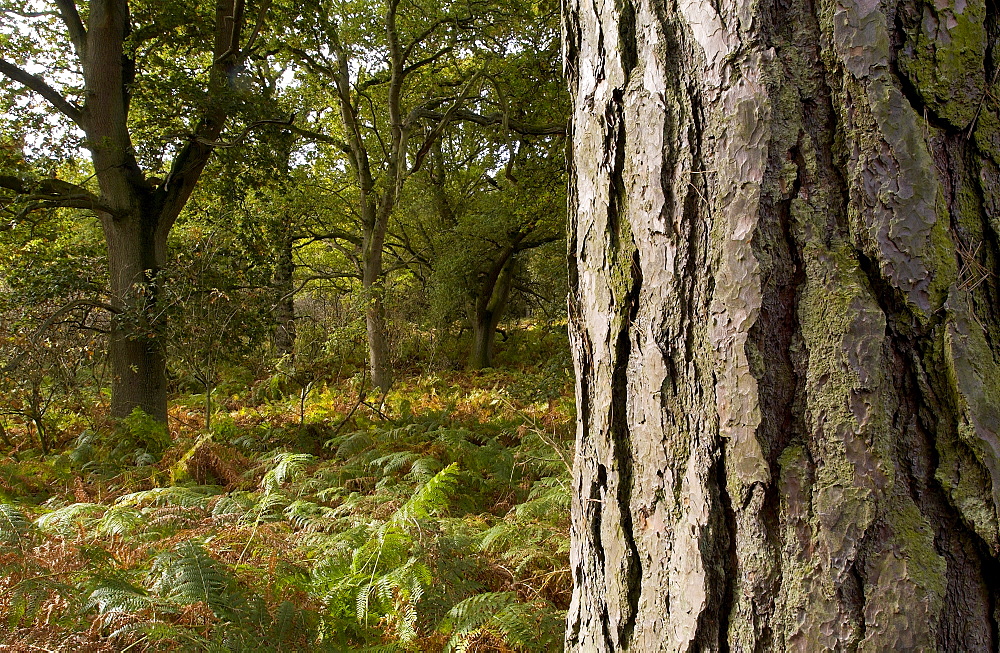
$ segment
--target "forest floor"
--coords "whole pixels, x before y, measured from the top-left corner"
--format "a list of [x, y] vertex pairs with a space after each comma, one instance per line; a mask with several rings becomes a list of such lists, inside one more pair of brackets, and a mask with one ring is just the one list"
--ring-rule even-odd
[[534, 366], [511, 366], [499, 371], [416, 373], [400, 380], [384, 400], [372, 397], [358, 377], [315, 384], [304, 398], [273, 380], [222, 396], [211, 429], [204, 429], [203, 397], [188, 395], [172, 401], [168, 433], [138, 414], [114, 427], [101, 423], [66, 437], [61, 451], [45, 457], [21, 451], [0, 460], [0, 651], [144, 651], [148, 650], [273, 651], [556, 651], [562, 648], [563, 623], [571, 586], [568, 568], [569, 469], [572, 463], [573, 417], [572, 381], [564, 356]]

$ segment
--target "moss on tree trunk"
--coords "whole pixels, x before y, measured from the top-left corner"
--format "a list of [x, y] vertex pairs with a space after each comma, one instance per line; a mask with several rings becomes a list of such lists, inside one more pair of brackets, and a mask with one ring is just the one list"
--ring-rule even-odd
[[971, 2], [837, 2], [713, 3], [702, 0], [584, 3], [570, 0], [564, 14], [568, 78], [574, 99], [570, 213], [570, 327], [577, 367], [579, 420], [572, 524], [574, 595], [568, 618], [567, 647], [575, 651], [738, 650], [997, 650], [1000, 579], [1000, 317], [996, 271], [1000, 217], [1000, 120], [996, 5]]

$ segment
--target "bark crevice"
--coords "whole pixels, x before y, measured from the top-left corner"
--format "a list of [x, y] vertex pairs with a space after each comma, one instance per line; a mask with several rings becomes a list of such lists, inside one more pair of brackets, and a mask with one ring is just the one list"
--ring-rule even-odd
[[893, 383], [899, 390], [900, 403], [894, 416], [894, 431], [899, 434], [896, 439], [895, 462], [911, 499], [934, 529], [934, 547], [947, 560], [944, 604], [937, 632], [937, 650], [994, 650], [998, 644], [996, 611], [997, 589], [1000, 585], [1000, 563], [990, 553], [987, 543], [959, 517], [960, 511], [935, 476], [940, 463], [936, 440], [945, 429], [953, 447], [963, 447], [954, 427], [961, 419], [958, 408], [949, 400], [948, 381], [942, 377], [943, 371], [933, 363], [933, 340], [943, 326], [944, 314], [935, 314], [928, 323], [922, 325], [906, 304], [901, 292], [883, 279], [873, 261], [859, 251], [857, 257], [875, 298], [886, 317], [886, 342], [891, 350]]
[[[631, 640], [635, 628], [641, 591], [642, 567], [636, 541], [632, 516], [633, 472], [633, 458], [635, 451], [632, 442], [629, 424], [627, 399], [631, 394], [629, 390], [628, 368], [632, 355], [631, 329], [622, 327], [616, 345], [616, 357], [617, 364], [612, 377], [612, 393], [618, 399], [611, 407], [610, 425], [612, 430], [612, 449], [614, 458], [619, 464], [616, 486], [617, 509], [620, 516], [622, 539], [625, 545], [625, 555], [622, 561], [625, 598], [624, 613], [619, 620], [618, 642], [626, 644]], [[638, 250], [633, 250], [630, 267], [631, 285], [623, 302], [626, 307], [625, 324], [631, 326], [637, 314], [642, 281]]]

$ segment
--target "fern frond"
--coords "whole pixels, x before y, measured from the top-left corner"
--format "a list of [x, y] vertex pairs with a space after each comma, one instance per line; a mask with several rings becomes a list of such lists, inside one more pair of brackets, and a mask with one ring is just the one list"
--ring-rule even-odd
[[31, 523], [25, 515], [18, 509], [12, 505], [4, 503], [0, 503], [0, 541], [6, 543], [20, 546], [25, 538], [31, 527]]
[[99, 533], [113, 536], [122, 536], [127, 535], [138, 529], [143, 522], [143, 516], [141, 512], [130, 507], [114, 505], [107, 510], [101, 519], [97, 524], [97, 529]]
[[399, 653], [412, 650], [400, 643], [390, 642], [390, 643], [358, 649], [355, 650], [355, 653]]
[[105, 506], [93, 503], [74, 503], [44, 515], [35, 520], [35, 524], [44, 532], [62, 537], [71, 537], [77, 534], [80, 528], [88, 529], [97, 522], [97, 515], [105, 511]]
[[275, 491], [283, 484], [292, 480], [303, 472], [308, 464], [312, 463], [316, 458], [310, 454], [292, 453], [285, 453], [277, 454], [271, 461], [272, 467], [264, 476], [261, 482], [261, 488], [268, 493]]
[[514, 510], [518, 520], [539, 519], [544, 519], [556, 513], [563, 513], [568, 515], [572, 497], [569, 487], [562, 478], [555, 477], [546, 477], [534, 483], [527, 502], [517, 505]]
[[433, 515], [446, 511], [449, 500], [457, 485], [459, 472], [458, 463], [452, 463], [435, 475], [422, 486], [415, 491], [411, 497], [393, 516], [391, 521], [402, 522], [413, 519], [425, 519]]
[[220, 519], [231, 516], [240, 517], [247, 515], [254, 507], [257, 499], [257, 494], [243, 491], [238, 492], [233, 492], [223, 495], [212, 505], [211, 514], [213, 518]]
[[296, 625], [298, 614], [298, 610], [294, 604], [289, 601], [283, 601], [275, 611], [269, 639], [280, 646], [280, 645], [288, 640]]
[[354, 456], [364, 451], [373, 445], [375, 441], [371, 433], [367, 431], [356, 431], [358, 432], [349, 433], [339, 438], [334, 438], [327, 441], [324, 446], [327, 448], [332, 448], [336, 447], [335, 454], [337, 458], [346, 459]]
[[368, 620], [369, 608], [371, 596], [377, 587], [370, 583], [362, 587], [356, 598], [355, 605], [355, 610], [356, 616], [359, 622], [364, 623]]
[[425, 456], [418, 458], [412, 462], [406, 478], [419, 482], [425, 482], [431, 478], [441, 470], [441, 463], [437, 458]]
[[396, 451], [371, 461], [370, 466], [380, 468], [383, 474], [392, 474], [410, 465], [421, 456], [418, 453], [410, 451]]
[[460, 602], [453, 607], [437, 627], [438, 632], [452, 635], [444, 649], [445, 653], [450, 653], [471, 633], [496, 615], [505, 610], [516, 601], [516, 592], [489, 592], [472, 596]]
[[205, 508], [212, 497], [221, 493], [223, 488], [216, 486], [167, 486], [132, 493], [121, 496], [115, 502], [116, 506], [134, 507], [175, 505], [186, 507], [196, 507]]
[[332, 510], [309, 501], [299, 499], [294, 501], [284, 509], [284, 515], [297, 529], [309, 532], [316, 532], [329, 529], [331, 525], [331, 514]]
[[508, 644], [521, 649], [550, 650], [561, 643], [566, 612], [555, 610], [549, 605], [543, 606], [514, 602], [493, 616], [483, 627], [490, 631], [502, 635]]
[[282, 518], [284, 510], [292, 501], [285, 493], [278, 490], [273, 490], [262, 494], [252, 513], [253, 518], [258, 521], [274, 521]]
[[96, 608], [100, 614], [115, 612], [134, 613], [153, 606], [155, 602], [146, 591], [120, 579], [110, 578], [103, 578], [99, 586], [91, 592], [84, 606], [85, 610]]
[[515, 527], [512, 523], [505, 521], [499, 521], [481, 534], [479, 544], [479, 549], [484, 552], [491, 552], [502, 551], [511, 546], [517, 536], [517, 531]]
[[158, 557], [154, 564], [154, 572], [158, 575], [153, 584], [153, 591], [167, 600], [178, 605], [188, 605], [199, 602], [205, 602], [218, 617], [231, 616], [234, 607], [232, 589], [235, 584], [233, 580], [217, 561], [210, 556], [202, 544], [194, 540], [189, 540], [180, 544], [172, 551]]

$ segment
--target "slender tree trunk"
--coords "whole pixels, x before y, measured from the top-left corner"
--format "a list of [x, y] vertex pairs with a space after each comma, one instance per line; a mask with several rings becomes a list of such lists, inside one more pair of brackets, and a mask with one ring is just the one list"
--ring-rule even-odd
[[204, 403], [203, 405], [205, 417], [205, 423], [204, 428], [206, 432], [210, 432], [212, 427], [212, 418], [214, 410], [212, 398], [212, 393], [214, 389], [214, 385], [210, 379], [209, 374], [199, 379], [199, 375], [195, 376], [200, 381], [203, 387], [204, 393]]
[[296, 332], [295, 323], [294, 290], [293, 278], [295, 267], [293, 255], [293, 240], [289, 233], [281, 238], [273, 281], [274, 288], [277, 296], [274, 313], [275, 321], [275, 330], [273, 338], [275, 353], [278, 357], [293, 356]]
[[577, 370], [578, 428], [570, 559], [575, 585], [566, 639], [569, 651], [997, 650], [1000, 615], [1000, 285], [996, 276], [1000, 219], [1000, 121], [996, 3], [907, 0], [891, 5], [853, 0], [782, 0], [760, 3], [654, 0], [595, 3], [568, 0], [564, 19], [567, 73], [574, 102], [570, 213], [570, 328]]
[[470, 369], [480, 369], [492, 367], [492, 361], [496, 331], [498, 325], [504, 313], [509, 298], [512, 282], [509, 263], [502, 270], [495, 283], [481, 289], [481, 295], [477, 301], [476, 309], [473, 316], [473, 342], [468, 365]]
[[32, 383], [30, 402], [30, 413], [29, 417], [34, 424], [37, 437], [43, 455], [49, 455], [49, 450], [46, 430], [44, 426], [41, 391], [39, 380]]
[[384, 300], [384, 279], [382, 267], [382, 255], [386, 224], [380, 222], [364, 232], [364, 247], [362, 282], [366, 303], [365, 317], [369, 356], [369, 365], [373, 386], [385, 393], [392, 387], [393, 378], [387, 330]]

